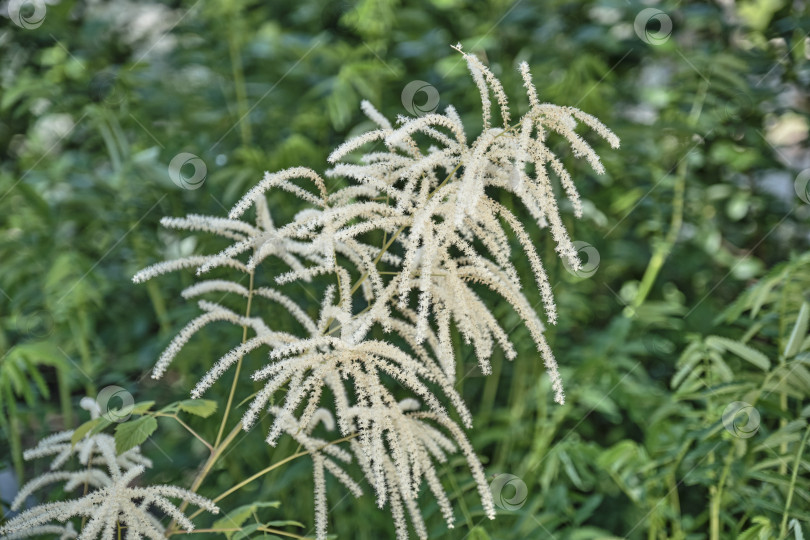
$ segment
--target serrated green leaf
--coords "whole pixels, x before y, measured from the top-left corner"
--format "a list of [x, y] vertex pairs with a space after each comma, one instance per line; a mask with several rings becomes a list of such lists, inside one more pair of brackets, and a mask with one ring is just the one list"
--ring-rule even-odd
[[185, 400], [178, 403], [178, 408], [183, 411], [201, 417], [206, 418], [212, 415], [217, 410], [217, 404], [214, 400], [193, 399]]
[[136, 415], [141, 415], [149, 411], [155, 403], [154, 401], [145, 401], [134, 404], [130, 412], [128, 413]]
[[115, 436], [116, 452], [120, 454], [137, 446], [143, 443], [158, 427], [157, 420], [151, 416], [143, 416], [137, 419], [120, 424], [116, 427]]

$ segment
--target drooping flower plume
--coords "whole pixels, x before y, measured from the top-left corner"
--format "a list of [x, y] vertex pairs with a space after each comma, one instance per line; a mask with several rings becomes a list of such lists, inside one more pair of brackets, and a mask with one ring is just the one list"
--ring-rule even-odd
[[[573, 270], [581, 268], [577, 253], [561, 218], [556, 192], [563, 192], [577, 218], [582, 214], [582, 202], [570, 173], [548, 145], [550, 136], [567, 140], [575, 156], [584, 158], [596, 173], [605, 173], [599, 156], [576, 130], [585, 125], [617, 149], [620, 140], [595, 118], [575, 108], [541, 103], [525, 62], [518, 67], [528, 96], [529, 111], [514, 122], [505, 90], [496, 76], [477, 58], [458, 49], [465, 60], [483, 102], [483, 131], [470, 141], [455, 107], [418, 117], [400, 117], [393, 123], [366, 101], [361, 109], [377, 127], [343, 143], [327, 158], [331, 166], [323, 175], [303, 166], [267, 174], [234, 205], [227, 217], [191, 216], [163, 219], [164, 227], [214, 234], [229, 241], [228, 247], [211, 254], [158, 263], [137, 273], [133, 281], [141, 282], [170, 271], [192, 268], [205, 279], [183, 291], [184, 297], [198, 299], [202, 313], [178, 334], [154, 366], [153, 377], [162, 377], [188, 340], [211, 323], [224, 322], [245, 329], [245, 338], [226, 352], [198, 381], [191, 394], [198, 398], [256, 349], [268, 348], [266, 361], [246, 364], [262, 389], [252, 397], [242, 421], [246, 430], [264, 413], [275, 417], [266, 440], [273, 445], [284, 432], [315, 449], [309, 433], [326, 408], [332, 411], [341, 437], [353, 437], [345, 446], [355, 457], [380, 506], [390, 504], [398, 538], [407, 538], [406, 510], [420, 539], [427, 535], [415, 502], [421, 483], [427, 483], [450, 527], [454, 516], [435, 465], [454, 452], [463, 452], [488, 517], [496, 516], [481, 464], [463, 431], [472, 427], [472, 415], [455, 389], [462, 367], [451, 336], [454, 327], [473, 351], [483, 374], [491, 373], [490, 360], [498, 347], [510, 361], [517, 356], [509, 331], [493, 312], [494, 302], [506, 302], [521, 319], [546, 367], [556, 402], [564, 403], [563, 386], [557, 363], [544, 335], [544, 323], [554, 324], [558, 316], [546, 267], [524, 223], [527, 215], [548, 230], [558, 256]], [[335, 450], [330, 457], [315, 457], [317, 538], [326, 538], [324, 470], [340, 471], [338, 478], [352, 492], [360, 488], [337, 464], [350, 456]], [[271, 211], [277, 200], [292, 195], [304, 206], [287, 223], [277, 223]], [[259, 270], [270, 259], [286, 268], [266, 283], [258, 283]], [[513, 262], [519, 254], [527, 259], [533, 275], [525, 281]], [[537, 288], [544, 307], [540, 314], [524, 291], [527, 284]], [[274, 324], [280, 316], [296, 322], [298, 333]], [[507, 192], [519, 203], [509, 209], [496, 194]], [[303, 296], [293, 283], [325, 292]], [[311, 299], [317, 298], [318, 314], [312, 317]], [[327, 179], [342, 187], [329, 191]], [[245, 309], [233, 310], [234, 301]]]
[[[47, 472], [31, 480], [21, 488], [11, 505], [11, 510], [18, 512], [32, 494], [59, 482], [65, 492], [80, 492], [77, 498], [41, 504], [23, 511], [0, 526], [0, 538], [28, 538], [49, 535], [86, 540], [117, 538], [124, 530], [126, 539], [147, 538], [157, 540], [165, 539], [165, 528], [159, 519], [160, 513], [170, 516], [189, 531], [194, 529], [194, 524], [169, 499], [178, 499], [192, 503], [215, 514], [220, 510], [211, 500], [181, 488], [169, 485], [136, 485], [136, 479], [152, 466], [152, 462], [142, 454], [138, 445], [120, 454], [116, 452], [114, 437], [103, 433], [88, 433], [73, 444], [74, 430], [68, 430], [48, 436], [23, 454], [26, 461], [53, 456]], [[85, 397], [82, 405], [90, 404], [91, 415], [98, 416], [97, 407], [94, 400]], [[81, 517], [83, 525], [77, 533], [71, 518]]]

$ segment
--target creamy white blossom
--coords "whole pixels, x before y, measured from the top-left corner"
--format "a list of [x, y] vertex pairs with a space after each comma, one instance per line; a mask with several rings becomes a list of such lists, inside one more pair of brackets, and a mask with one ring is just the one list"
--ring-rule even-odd
[[[524, 224], [527, 216], [547, 230], [560, 258], [574, 270], [582, 265], [560, 214], [557, 193], [564, 194], [577, 218], [584, 207], [570, 173], [548, 145], [562, 139], [599, 174], [605, 172], [599, 156], [577, 130], [584, 125], [617, 149], [620, 140], [597, 119], [577, 109], [540, 102], [526, 63], [519, 65], [530, 109], [514, 122], [504, 87], [488, 67], [458, 46], [481, 96], [483, 131], [470, 139], [455, 108], [391, 122], [365, 100], [360, 107], [376, 127], [341, 144], [327, 158], [332, 167], [322, 175], [304, 166], [268, 173], [222, 217], [192, 215], [162, 220], [164, 227], [217, 235], [231, 243], [216, 253], [157, 263], [134, 275], [137, 283], [170, 271], [194, 268], [198, 274], [217, 273], [185, 289], [183, 297], [197, 300], [202, 313], [182, 329], [157, 361], [152, 375], [159, 379], [189, 340], [209, 324], [224, 322], [244, 329], [244, 340], [230, 346], [191, 390], [198, 398], [255, 349], [266, 348], [266, 362], [251, 358], [252, 379], [264, 386], [255, 394], [252, 384], [242, 392], [251, 401], [241, 421], [246, 430], [268, 411], [274, 418], [266, 439], [273, 445], [283, 433], [292, 436], [313, 455], [317, 538], [326, 538], [326, 470], [357, 496], [361, 489], [344, 468], [354, 455], [380, 506], [390, 507], [398, 539], [408, 537], [407, 514], [419, 538], [428, 536], [415, 499], [422, 485], [427, 485], [449, 526], [454, 526], [453, 512], [436, 466], [453, 453], [462, 453], [480, 494], [484, 515], [494, 519], [495, 511], [482, 466], [464, 432], [472, 426], [472, 415], [455, 389], [462, 367], [452, 339], [453, 327], [474, 352], [481, 371], [488, 375], [496, 347], [511, 361], [518, 356], [509, 332], [493, 311], [494, 302], [505, 302], [525, 325], [552, 382], [554, 401], [564, 403], [563, 379], [544, 334], [544, 322], [555, 324], [558, 316], [544, 260]], [[285, 223], [274, 223], [270, 207], [291, 195], [304, 206]], [[541, 317], [513, 260], [525, 256], [543, 308]], [[318, 422], [335, 423], [345, 448], [310, 435]], [[505, 191], [518, 203], [510, 208], [500, 202]], [[330, 192], [325, 179], [334, 179], [341, 187]]]
[[[157, 540], [165, 538], [165, 529], [155, 511], [170, 516], [187, 530], [193, 530], [194, 524], [168, 499], [178, 499], [192, 503], [212, 513], [218, 513], [219, 509], [213, 502], [190, 491], [170, 485], [154, 485], [140, 486], [134, 480], [152, 465], [137, 446], [120, 454], [116, 452], [114, 437], [103, 433], [88, 433], [74, 444], [70, 443], [75, 431], [71, 430], [51, 435], [23, 454], [26, 460], [53, 456], [48, 472], [34, 478], [21, 488], [11, 505], [11, 511], [19, 511], [30, 496], [48, 486], [60, 482], [65, 492], [78, 492], [79, 498], [39, 504], [16, 515], [0, 526], [0, 538], [20, 538], [56, 535], [63, 539], [76, 538], [80, 540], [107, 539], [116, 537], [120, 530], [127, 539], [147, 538]], [[76, 532], [73, 517], [82, 517], [83, 526]]]

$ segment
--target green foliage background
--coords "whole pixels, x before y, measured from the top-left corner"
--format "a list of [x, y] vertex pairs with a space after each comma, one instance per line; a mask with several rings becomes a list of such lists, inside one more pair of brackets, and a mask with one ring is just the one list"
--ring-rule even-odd
[[[515, 362], [494, 359], [495, 375], [483, 378], [469, 359], [462, 389], [477, 416], [470, 436], [490, 475], [510, 473], [527, 485], [527, 498], [517, 510], [501, 510], [495, 523], [484, 519], [471, 482], [457, 462], [448, 464], [447, 477], [459, 523], [448, 532], [435, 505], [423, 504], [433, 538], [776, 538], [810, 531], [810, 459], [807, 444], [810, 347], [802, 305], [810, 301], [809, 206], [794, 190], [798, 173], [810, 166], [807, 148], [810, 16], [802, 2], [749, 0], [730, 3], [664, 1], [656, 6], [672, 21], [672, 34], [658, 44], [644, 42], [632, 26], [645, 5], [634, 0], [568, 1], [441, 0], [336, 2], [180, 1], [164, 3], [64, 1], [49, 6], [41, 27], [26, 30], [0, 18], [0, 422], [0, 465], [29, 480], [36, 468], [19, 460], [19, 451], [50, 432], [86, 421], [77, 401], [110, 385], [123, 386], [139, 401], [154, 400], [160, 405], [185, 398], [194, 380], [223, 352], [216, 334], [193, 341], [165, 379], [156, 382], [144, 376], [170, 338], [194, 313], [176, 294], [190, 282], [173, 276], [134, 287], [129, 278], [146, 263], [193, 252], [205, 238], [182, 241], [158, 228], [161, 215], [221, 214], [266, 171], [297, 165], [324, 170], [328, 151], [364, 125], [358, 102], [367, 98], [389, 117], [406, 113], [400, 92], [412, 80], [425, 80], [460, 111], [471, 135], [481, 126], [479, 97], [459, 55], [448, 46], [457, 42], [486, 60], [523, 111], [517, 62], [528, 60], [542, 99], [595, 114], [623, 139], [619, 152], [600, 146], [608, 174], [599, 178], [578, 167], [578, 187], [587, 201], [583, 220], [567, 219], [573, 238], [593, 245], [599, 253], [598, 271], [584, 280], [564, 271], [544, 230], [532, 231], [545, 257], [559, 307], [560, 323], [548, 331], [567, 386], [567, 404], [553, 405], [542, 366], [522, 327], [512, 333], [521, 350]], [[313, 510], [308, 464], [300, 459], [227, 498], [226, 510], [257, 500], [283, 502], [260, 510], [261, 519], [302, 521], [307, 535]], [[159, 429], [143, 446], [155, 463], [151, 480], [187, 486], [207, 452], [175, 423], [160, 418]], [[290, 440], [270, 449], [259, 429], [250, 432], [200, 489], [203, 495], [215, 496], [259, 469], [296, 451]], [[341, 538], [390, 538], [390, 517], [368, 500], [343, 499], [335, 484], [329, 528]], [[167, 165], [180, 151], [197, 154], [209, 171], [201, 189], [183, 191], [169, 180]], [[734, 401], [750, 403], [760, 414], [759, 430], [750, 438], [734, 436], [722, 425], [723, 410]], [[194, 417], [189, 422], [213, 440], [217, 426]], [[211, 398], [225, 399], [227, 390], [214, 388]], [[646, 36], [661, 35], [653, 20]], [[292, 211], [278, 200], [279, 215]]]

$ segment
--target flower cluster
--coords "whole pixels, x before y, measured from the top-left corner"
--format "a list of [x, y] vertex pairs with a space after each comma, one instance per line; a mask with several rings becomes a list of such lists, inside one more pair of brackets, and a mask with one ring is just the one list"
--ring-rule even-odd
[[[544, 323], [526, 294], [514, 261], [512, 238], [527, 258], [543, 303], [546, 322], [555, 323], [557, 315], [548, 275], [522, 218], [493, 193], [509, 192], [539, 226], [549, 228], [558, 255], [573, 269], [581, 267], [575, 248], [563, 224], [552, 178], [556, 177], [577, 217], [583, 206], [570, 174], [548, 145], [548, 138], [560, 137], [599, 174], [605, 171], [597, 154], [575, 130], [581, 124], [592, 129], [616, 149], [619, 139], [595, 118], [575, 108], [540, 103], [526, 63], [520, 65], [530, 110], [514, 123], [502, 84], [479, 59], [458, 49], [466, 61], [483, 103], [483, 131], [470, 143], [455, 108], [414, 118], [401, 116], [394, 125], [366, 101], [361, 108], [377, 127], [340, 145], [328, 158], [333, 167], [323, 175], [343, 187], [329, 192], [325, 178], [303, 166], [267, 174], [235, 204], [226, 218], [195, 215], [163, 219], [164, 227], [215, 234], [229, 243], [222, 251], [155, 264], [134, 275], [137, 283], [170, 271], [194, 267], [198, 276], [233, 271], [233, 279], [207, 278], [184, 290], [183, 297], [198, 299], [202, 314], [181, 330], [156, 363], [152, 375], [159, 379], [192, 336], [213, 322], [225, 322], [246, 329], [244, 340], [222, 356], [191, 390], [194, 397], [200, 396], [249, 353], [266, 345], [270, 361], [256, 366], [251, 377], [265, 385], [252, 399], [242, 421], [247, 430], [267, 411], [275, 417], [266, 440], [273, 445], [284, 432], [313, 450], [321, 444], [308, 439], [313, 426], [329, 407], [342, 437], [352, 437], [347, 451], [334, 449], [315, 459], [317, 537], [326, 538], [324, 469], [332, 471], [348, 489], [358, 495], [360, 488], [338, 465], [355, 456], [381, 507], [390, 503], [398, 538], [407, 538], [406, 509], [420, 539], [427, 535], [414, 500], [424, 482], [436, 498], [449, 527], [454, 517], [434, 464], [461, 450], [479, 490], [485, 514], [494, 519], [495, 510], [481, 464], [463, 431], [472, 427], [472, 415], [456, 390], [460, 368], [451, 336], [454, 327], [474, 352], [482, 373], [491, 373], [490, 359], [498, 346], [509, 360], [517, 356], [508, 332], [492, 311], [493, 300], [507, 303], [525, 324], [550, 377], [555, 401], [564, 403], [563, 386], [556, 361], [544, 336]], [[275, 225], [270, 210], [276, 191], [287, 191], [306, 205], [287, 224]], [[285, 285], [326, 283], [316, 318]], [[267, 284], [257, 284], [257, 269], [271, 257], [287, 268]], [[300, 327], [299, 333], [273, 328], [277, 313], [284, 313]], [[246, 309], [237, 312], [222, 301], [238, 299]], [[494, 126], [492, 96], [496, 99], [501, 125]]]
[[[75, 538], [83, 540], [118, 538], [159, 540], [165, 538], [165, 528], [157, 516], [150, 511], [152, 507], [174, 519], [189, 531], [195, 526], [169, 499], [182, 499], [215, 514], [220, 510], [213, 502], [187, 490], [170, 485], [130, 486], [151, 464], [137, 446], [120, 454], [116, 453], [114, 437], [103, 433], [89, 433], [73, 444], [74, 430], [68, 430], [48, 436], [23, 454], [26, 460], [51, 457], [49, 471], [31, 480], [22, 487], [10, 506], [13, 511], [18, 511], [32, 494], [44, 487], [63, 482], [62, 489], [66, 492], [81, 490], [83, 494], [78, 498], [36, 505], [7, 521], [0, 529], [0, 537], [9, 539], [58, 535], [61, 540]], [[86, 398], [82, 402], [95, 418], [98, 414], [98, 408], [94, 400]], [[82, 525], [78, 534], [70, 518], [82, 517]], [[79, 468], [68, 468], [75, 456]]]

